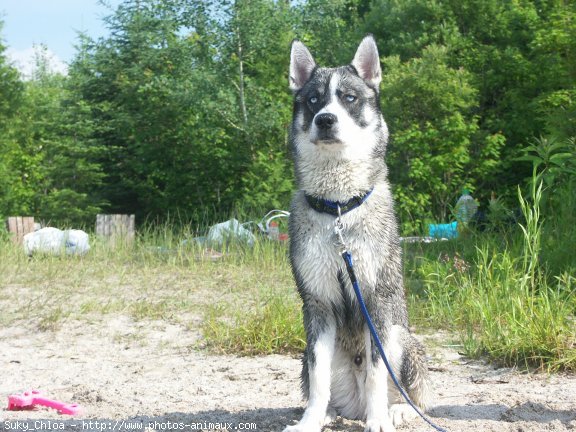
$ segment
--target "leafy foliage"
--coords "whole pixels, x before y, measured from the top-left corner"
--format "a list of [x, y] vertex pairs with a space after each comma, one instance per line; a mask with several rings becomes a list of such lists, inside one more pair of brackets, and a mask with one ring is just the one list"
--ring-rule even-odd
[[[195, 219], [206, 212], [225, 215], [238, 208], [268, 209], [287, 206], [294, 184], [286, 137], [291, 113], [291, 96], [286, 87], [290, 40], [297, 36], [309, 46], [320, 64], [333, 65], [349, 62], [360, 37], [372, 32], [378, 41], [385, 73], [381, 91], [382, 108], [393, 136], [387, 159], [404, 233], [420, 232], [427, 221], [445, 222], [451, 218], [451, 209], [463, 187], [470, 189], [481, 205], [498, 202], [502, 209], [517, 206], [515, 187], [531, 176], [532, 159], [525, 149], [537, 136], [548, 142], [566, 142], [575, 136], [576, 6], [573, 2], [413, 0], [310, 0], [292, 3], [269, 0], [125, 0], [104, 19], [110, 35], [96, 40], [80, 34], [77, 54], [66, 77], [52, 76], [40, 60], [33, 80], [23, 81], [2, 55], [5, 48], [0, 45], [0, 150], [0, 215], [31, 213], [41, 218], [67, 223], [92, 223], [95, 211], [136, 213], [139, 220], [165, 218], [169, 213]], [[549, 179], [567, 159], [556, 152], [547, 172]]]
[[[386, 57], [383, 90], [384, 97], [383, 108], [389, 117], [393, 140], [389, 150], [388, 157], [392, 177], [396, 184], [395, 192], [399, 203], [400, 217], [405, 231], [417, 231], [426, 219], [430, 221], [436, 217], [446, 221], [450, 217], [451, 204], [458, 198], [456, 194], [465, 186], [470, 187], [474, 177], [469, 174], [475, 171], [484, 175], [488, 174], [499, 154], [499, 147], [503, 141], [494, 136], [485, 136], [479, 133], [478, 117], [473, 112], [477, 107], [476, 92], [470, 83], [471, 76], [462, 69], [456, 70], [447, 65], [447, 50], [434, 44], [424, 50], [422, 57], [402, 63], [398, 56]], [[474, 153], [483, 153], [481, 158], [475, 158]]]
[[[207, 226], [235, 212], [286, 207], [294, 186], [286, 141], [292, 108], [287, 81], [289, 42], [296, 36], [310, 47], [320, 65], [349, 63], [359, 39], [367, 32], [376, 35], [384, 69], [380, 101], [391, 132], [387, 161], [404, 234], [419, 233], [427, 221], [447, 222], [462, 187], [469, 188], [487, 212], [489, 228], [479, 239], [479, 249], [464, 241], [425, 246], [409, 271], [426, 280], [424, 289], [413, 289], [431, 320], [458, 325], [467, 352], [515, 364], [522, 363], [557, 369], [576, 369], [574, 342], [574, 239], [576, 235], [576, 2], [523, 0], [308, 0], [292, 2], [271, 0], [125, 0], [104, 19], [110, 35], [96, 40], [80, 34], [77, 53], [67, 76], [51, 75], [40, 50], [36, 71], [31, 80], [23, 80], [5, 57], [5, 46], [0, 42], [0, 217], [29, 214], [56, 224], [92, 224], [96, 212], [137, 213], [138, 220], [168, 221], [187, 226], [186, 239], [195, 235], [198, 225]], [[228, 312], [229, 320], [220, 320], [220, 305], [207, 313], [205, 331], [216, 348], [260, 352], [290, 351], [303, 345], [298, 301], [291, 297], [265, 297], [259, 301], [254, 314]], [[87, 260], [108, 265], [115, 255], [123, 268], [132, 260], [163, 260], [190, 269], [190, 250], [182, 250], [183, 240], [167, 235], [171, 227], [153, 239], [155, 245], [161, 236], [178, 255], [162, 254], [146, 244], [124, 256], [105, 252]], [[249, 260], [237, 264], [255, 269], [249, 283], [273, 276], [262, 285], [277, 286], [276, 267], [288, 278], [285, 250], [266, 253], [255, 246]], [[131, 313], [136, 319], [146, 312], [166, 319], [175, 305], [163, 298], [143, 302], [126, 299], [102, 307], [97, 298], [81, 308], [119, 311], [134, 303]], [[49, 309], [40, 326], [48, 329], [70, 313], [59, 306]], [[16, 271], [23, 257], [13, 255], [3, 270]], [[207, 265], [205, 281], [223, 286]], [[227, 277], [239, 273], [235, 265], [222, 270]], [[433, 248], [460, 248], [458, 256]], [[232, 291], [242, 285], [232, 279], [224, 284]], [[140, 267], [129, 278], [149, 277]], [[60, 278], [61, 262], [48, 265]], [[518, 196], [518, 184], [532, 192]], [[146, 229], [140, 229], [140, 239], [146, 240]], [[524, 230], [515, 232], [520, 219]], [[467, 240], [477, 240], [471, 230]]]
[[[574, 136], [574, 69], [575, 61], [574, 38], [575, 6], [573, 2], [536, 2], [532, 1], [502, 2], [495, 0], [440, 1], [432, 2], [421, 0], [377, 0], [365, 16], [366, 29], [376, 35], [382, 52], [386, 57], [398, 55], [402, 62], [423, 61], [432, 46], [445, 47], [443, 63], [454, 70], [463, 70], [467, 78], [466, 84], [474, 89], [474, 100], [470, 107], [476, 130], [475, 138], [471, 140], [470, 156], [474, 162], [466, 171], [466, 183], [475, 188], [475, 196], [485, 203], [494, 191], [511, 203], [515, 202], [514, 186], [531, 176], [530, 166], [515, 159], [532, 138], [550, 133], [563, 138]], [[436, 190], [424, 200], [418, 192], [402, 195], [403, 199], [412, 200], [412, 207], [417, 208], [431, 201]], [[402, 119], [408, 123], [415, 121], [416, 110]], [[435, 209], [431, 211], [437, 219], [443, 214]], [[433, 80], [431, 85], [442, 86], [442, 81]], [[404, 162], [398, 169], [407, 167]]]
[[[576, 369], [576, 349], [573, 343], [576, 331], [573, 321], [573, 311], [576, 306], [574, 268], [567, 247], [566, 234], [574, 234], [574, 224], [564, 224], [574, 219], [567, 211], [551, 213], [549, 219], [544, 219], [541, 206], [543, 183], [535, 174], [527, 197], [518, 190], [518, 198], [522, 209], [524, 222], [520, 226], [520, 235], [500, 236], [484, 236], [458, 242], [440, 242], [436, 244], [415, 246], [423, 249], [418, 254], [419, 265], [409, 262], [409, 275], [416, 273], [426, 281], [425, 287], [415, 299], [422, 314], [442, 327], [449, 323], [460, 335], [464, 349], [469, 356], [487, 357], [497, 363], [527, 368], [534, 367], [551, 371]], [[576, 203], [574, 199], [563, 193], [560, 197], [567, 200], [562, 206], [573, 215]]]
[[[12, 202], [17, 201], [16, 196], [23, 193], [22, 189], [19, 185], [19, 179], [17, 174], [12, 171], [12, 160], [17, 157], [14, 143], [6, 137], [13, 129], [11, 123], [15, 116], [16, 111], [21, 104], [23, 89], [17, 70], [9, 64], [4, 54], [6, 48], [0, 39], [0, 153], [2, 156], [0, 159], [0, 217], [8, 215], [11, 210]], [[2, 22], [0, 22], [0, 31], [2, 27]]]
[[0, 212], [9, 215], [18, 214], [22, 215], [31, 214], [44, 221], [56, 220], [64, 224], [80, 224], [93, 217], [103, 203], [91, 190], [103, 179], [100, 167], [95, 161], [100, 149], [90, 139], [94, 124], [86, 115], [81, 102], [75, 103], [66, 87], [66, 79], [58, 75], [52, 75], [46, 66], [45, 48], [39, 47], [37, 51], [37, 66], [33, 79], [22, 84], [21, 99], [8, 129], [0, 145], [4, 144], [3, 172], [3, 198], [0, 202]]

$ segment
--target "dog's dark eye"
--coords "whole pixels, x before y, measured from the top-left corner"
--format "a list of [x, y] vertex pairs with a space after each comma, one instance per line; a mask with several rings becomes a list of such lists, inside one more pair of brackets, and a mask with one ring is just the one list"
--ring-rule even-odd
[[346, 101], [351, 103], [357, 100], [357, 97], [353, 95], [348, 94], [344, 96], [344, 97]]
[[316, 104], [318, 102], [318, 98], [315, 96], [313, 96], [309, 98], [309, 102], [312, 104]]

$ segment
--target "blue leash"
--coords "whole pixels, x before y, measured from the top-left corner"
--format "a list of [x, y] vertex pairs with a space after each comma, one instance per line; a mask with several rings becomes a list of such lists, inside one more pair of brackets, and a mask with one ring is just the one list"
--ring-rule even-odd
[[[423, 413], [418, 408], [412, 401], [400, 384], [385, 354], [380, 340], [367, 309], [364, 300], [360, 291], [359, 284], [355, 274], [351, 254], [346, 250], [342, 235], [343, 226], [339, 215], [336, 221], [335, 231], [344, 249], [342, 255], [345, 262], [347, 271], [358, 301], [362, 313], [369, 328], [371, 334], [376, 344], [382, 359], [395, 385], [403, 397], [406, 401], [426, 423], [439, 432], [448, 432], [447, 430], [435, 424]], [[368, 356], [368, 348], [367, 350], [367, 358]]]

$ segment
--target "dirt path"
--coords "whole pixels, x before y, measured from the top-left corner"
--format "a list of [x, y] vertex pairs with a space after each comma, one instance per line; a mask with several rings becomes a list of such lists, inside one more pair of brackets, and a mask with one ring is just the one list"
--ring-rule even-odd
[[[7, 403], [7, 395], [31, 388], [41, 389], [48, 397], [81, 404], [84, 412], [75, 419], [44, 409], [29, 411], [0, 411], [0, 431], [61, 430], [77, 431], [86, 430], [214, 430], [228, 422], [228, 430], [281, 431], [285, 425], [294, 423], [302, 413], [299, 385], [300, 360], [278, 355], [253, 358], [209, 355], [196, 348], [199, 336], [181, 326], [157, 322], [133, 322], [127, 318], [103, 318], [93, 322], [65, 322], [59, 331], [40, 333], [17, 327], [0, 329], [0, 404]], [[576, 430], [576, 377], [565, 375], [529, 375], [506, 369], [494, 369], [479, 362], [466, 361], [452, 348], [429, 346], [432, 354], [431, 371], [436, 391], [435, 406], [430, 413], [438, 423], [452, 432], [508, 431], [512, 432]], [[324, 431], [363, 432], [362, 423], [339, 419]], [[414, 420], [397, 431], [433, 431], [420, 420]], [[209, 429], [207, 423], [214, 423], [214, 429]]]

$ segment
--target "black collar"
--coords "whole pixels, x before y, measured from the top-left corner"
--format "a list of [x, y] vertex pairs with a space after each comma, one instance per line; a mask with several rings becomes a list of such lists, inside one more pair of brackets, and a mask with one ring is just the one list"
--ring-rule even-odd
[[338, 216], [338, 208], [340, 208], [340, 214], [342, 215], [353, 210], [363, 204], [368, 198], [373, 191], [373, 188], [362, 195], [355, 196], [345, 202], [332, 201], [315, 197], [307, 194], [304, 195], [309, 205], [316, 211], [322, 213], [326, 213], [334, 216]]

